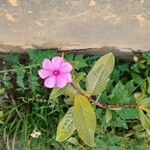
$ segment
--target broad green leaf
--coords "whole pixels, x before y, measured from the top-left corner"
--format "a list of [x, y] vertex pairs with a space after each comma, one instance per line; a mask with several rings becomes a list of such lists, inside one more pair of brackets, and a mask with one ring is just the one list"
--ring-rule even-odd
[[150, 119], [147, 115], [146, 116], [142, 110], [139, 110], [140, 119], [142, 124], [144, 128], [147, 132], [149, 135], [150, 133]]
[[64, 88], [59, 88], [55, 87], [57, 88], [53, 88], [50, 95], [49, 99], [52, 100], [56, 99], [61, 95], [63, 94], [64, 90]]
[[111, 110], [107, 109], [105, 115], [106, 123], [109, 123], [110, 122], [112, 118], [112, 114]]
[[102, 93], [105, 89], [107, 84], [107, 82], [109, 79], [110, 74], [111, 74], [114, 67], [115, 61], [114, 55], [112, 53], [108, 53], [110, 54], [107, 54], [100, 58], [95, 64], [92, 68], [90, 72], [88, 74], [86, 80], [86, 86], [87, 92], [91, 95], [98, 95]]
[[94, 136], [96, 125], [96, 120], [95, 113], [93, 109], [93, 108], [88, 100], [83, 96], [79, 94], [77, 95], [76, 96], [74, 102], [73, 119], [75, 127], [77, 128], [77, 133], [78, 131], [79, 136], [86, 144], [90, 146], [94, 146], [95, 144], [94, 140]]
[[73, 119], [72, 115], [73, 111], [73, 107], [71, 107], [67, 112], [60, 122], [59, 123], [57, 128], [57, 132], [56, 139], [58, 142], [63, 142], [63, 141], [68, 139], [74, 132], [76, 128], [75, 127], [73, 123]]

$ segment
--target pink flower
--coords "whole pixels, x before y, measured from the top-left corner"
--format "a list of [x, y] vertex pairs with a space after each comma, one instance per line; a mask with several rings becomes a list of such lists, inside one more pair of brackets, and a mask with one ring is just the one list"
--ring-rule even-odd
[[45, 80], [44, 82], [44, 86], [48, 88], [52, 88], [56, 86], [57, 87], [61, 88], [65, 87], [66, 84], [71, 82], [72, 81], [72, 77], [70, 71], [71, 73], [72, 67], [72, 65], [64, 61], [65, 60], [61, 57], [57, 56], [55, 57], [51, 60], [47, 59], [44, 59], [42, 66], [42, 69], [39, 70], [38, 73], [41, 78]]

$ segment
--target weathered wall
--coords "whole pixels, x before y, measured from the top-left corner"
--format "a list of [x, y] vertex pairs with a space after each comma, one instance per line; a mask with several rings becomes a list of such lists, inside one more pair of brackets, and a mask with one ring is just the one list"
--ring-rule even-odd
[[14, 50], [22, 51], [28, 48], [44, 48], [57, 47], [61, 49], [69, 49], [100, 48], [104, 46], [113, 46], [125, 51], [129, 49], [138, 50], [142, 50], [146, 51], [150, 50], [150, 0], [0, 0], [0, 50], [5, 52], [11, 50], [16, 51]]

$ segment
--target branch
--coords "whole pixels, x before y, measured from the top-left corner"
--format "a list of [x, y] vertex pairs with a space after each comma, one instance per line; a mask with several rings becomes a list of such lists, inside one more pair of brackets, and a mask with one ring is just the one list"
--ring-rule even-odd
[[75, 83], [70, 83], [70, 84], [75, 91], [85, 97], [89, 100], [89, 102], [93, 103], [94, 105], [100, 108], [105, 108], [103, 109], [112, 108], [136, 108], [137, 104], [136, 106], [136, 103], [122, 104], [107, 104], [101, 103], [97, 101], [95, 101], [92, 97], [85, 94], [78, 89], [74, 84]]

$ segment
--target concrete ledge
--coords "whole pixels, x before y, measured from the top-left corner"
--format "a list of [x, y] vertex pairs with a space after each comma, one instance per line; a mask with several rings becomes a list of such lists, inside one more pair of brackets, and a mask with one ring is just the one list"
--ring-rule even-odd
[[15, 51], [22, 52], [29, 48], [43, 48], [41, 49], [56, 47], [62, 50], [74, 50], [91, 48], [91, 54], [94, 49], [98, 49], [103, 51], [106, 50], [106, 47], [114, 47], [120, 53], [132, 50], [136, 52], [141, 51], [150, 51], [150, 0], [81, 0], [14, 0], [2, 0], [0, 3], [0, 51], [2, 52]]

